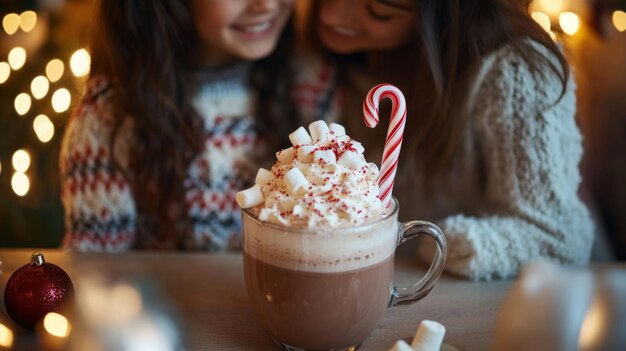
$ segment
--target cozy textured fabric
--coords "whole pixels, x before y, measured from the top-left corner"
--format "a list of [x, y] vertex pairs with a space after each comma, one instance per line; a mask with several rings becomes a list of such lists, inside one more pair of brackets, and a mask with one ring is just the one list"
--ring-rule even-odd
[[[222, 70], [201, 72], [198, 77], [204, 82], [194, 100], [194, 105], [204, 120], [205, 148], [192, 163], [185, 183], [187, 212], [192, 221], [193, 232], [177, 244], [183, 248], [211, 251], [236, 250], [240, 248], [241, 230], [240, 211], [235, 199], [236, 192], [250, 185], [255, 176], [262, 147], [258, 134], [258, 127], [253, 117], [254, 95], [248, 88], [249, 64], [243, 63]], [[112, 111], [111, 100], [113, 92], [106, 80], [102, 78], [93, 78], [88, 83], [84, 97], [74, 111], [64, 137], [60, 158], [63, 203], [66, 217], [66, 232], [63, 242], [64, 247], [86, 251], [121, 251], [133, 248], [164, 248], [163, 244], [149, 238], [137, 238], [135, 231], [138, 215], [131, 187], [118, 168], [114, 168], [110, 146], [112, 127]], [[122, 168], [127, 165], [127, 153], [132, 125], [125, 123], [114, 147]]]
[[[588, 262], [593, 238], [594, 226], [587, 209], [576, 194], [581, 180], [578, 167], [582, 154], [582, 140], [575, 121], [575, 85], [571, 79], [563, 97], [558, 101], [563, 86], [550, 68], [534, 73], [516, 51], [507, 46], [488, 56], [477, 71], [470, 93], [471, 120], [466, 125], [462, 151], [457, 156], [451, 172], [429, 184], [428, 190], [421, 187], [421, 180], [428, 170], [427, 164], [411, 168], [400, 166], [393, 193], [400, 201], [400, 216], [403, 220], [420, 219], [436, 222], [445, 232], [448, 242], [447, 272], [475, 280], [486, 280], [514, 277], [524, 263], [541, 258], [564, 264], [582, 265]], [[329, 111], [328, 115], [346, 126], [348, 135], [361, 135], [368, 160], [379, 164], [385, 132], [380, 125], [378, 133], [359, 131], [364, 128], [360, 111]], [[308, 63], [299, 67], [298, 86], [317, 86], [320, 91], [334, 91], [332, 87], [320, 88], [320, 83], [309, 82], [317, 76], [308, 70], [325, 65]], [[362, 101], [368, 89], [379, 83], [359, 77], [352, 77], [362, 84], [362, 95], [350, 98]], [[314, 109], [306, 106], [303, 119], [308, 119]], [[547, 57], [548, 51], [537, 45], [531, 44]], [[412, 136], [404, 134], [405, 144]], [[417, 118], [408, 111], [408, 119]], [[352, 106], [360, 106], [357, 101], [352, 101]]]

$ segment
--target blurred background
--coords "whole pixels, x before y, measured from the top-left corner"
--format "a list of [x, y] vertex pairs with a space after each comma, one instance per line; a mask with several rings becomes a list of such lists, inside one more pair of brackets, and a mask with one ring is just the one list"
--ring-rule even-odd
[[[90, 18], [95, 0], [3, 0], [0, 4], [0, 111], [0, 247], [58, 247], [63, 233], [63, 210], [60, 202], [58, 168], [58, 155], [62, 136], [73, 105], [79, 98], [89, 72], [90, 58], [87, 49]], [[581, 167], [584, 181], [580, 191], [601, 227], [594, 255], [599, 260], [626, 259], [626, 0], [533, 0], [532, 17], [561, 44], [573, 67], [578, 86], [578, 122], [584, 137], [585, 154]]]

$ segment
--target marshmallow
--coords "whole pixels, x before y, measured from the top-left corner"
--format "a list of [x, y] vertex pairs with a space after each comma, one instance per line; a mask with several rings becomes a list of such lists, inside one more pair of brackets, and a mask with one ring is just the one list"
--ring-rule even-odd
[[310, 136], [305, 129], [302, 126], [290, 134], [289, 135], [289, 139], [295, 147], [297, 145], [311, 144], [312, 140]]
[[366, 163], [365, 162], [360, 155], [355, 152], [349, 150], [344, 152], [337, 162], [339, 164], [347, 168], [352, 169], [358, 169], [365, 165]]
[[306, 163], [308, 163], [312, 162], [314, 150], [317, 148], [315, 145], [302, 145], [297, 148], [297, 157], [298, 161]]
[[284, 181], [287, 188], [290, 194], [297, 195], [303, 193], [308, 185], [308, 181], [300, 170], [296, 167], [295, 167], [285, 173], [284, 177]]
[[293, 160], [295, 155], [295, 149], [292, 147], [285, 149], [278, 152], [276, 154], [277, 159], [282, 163], [286, 164], [290, 164]]
[[363, 154], [365, 149], [364, 148], [360, 142], [352, 140], [351, 143], [352, 147], [356, 150], [358, 154]]
[[310, 135], [313, 140], [318, 140], [320, 139], [322, 135], [326, 134], [329, 132], [329, 128], [327, 124], [322, 120], [318, 120], [309, 124], [308, 130], [309, 128]]
[[335, 153], [331, 150], [316, 150], [313, 154], [313, 161], [318, 164], [336, 164], [336, 158]]
[[427, 320], [423, 320], [420, 324], [417, 331], [416, 335], [411, 345], [415, 351], [436, 351], [440, 350], [444, 337], [445, 333], [445, 327], [439, 323], [433, 321]]
[[330, 123], [328, 126], [330, 131], [336, 136], [341, 136], [346, 134], [345, 129], [343, 126], [337, 123]]
[[248, 208], [253, 207], [259, 205], [264, 202], [264, 198], [260, 186], [256, 184], [250, 188], [246, 189], [247, 190], [239, 191], [236, 195], [236, 200], [238, 204], [241, 208]]
[[391, 351], [414, 351], [412, 347], [409, 345], [403, 340], [398, 340], [390, 350]]
[[274, 177], [272, 172], [268, 170], [263, 168], [259, 168], [255, 180], [255, 184], [260, 186], [261, 188], [264, 184], [265, 185], [271, 181]]

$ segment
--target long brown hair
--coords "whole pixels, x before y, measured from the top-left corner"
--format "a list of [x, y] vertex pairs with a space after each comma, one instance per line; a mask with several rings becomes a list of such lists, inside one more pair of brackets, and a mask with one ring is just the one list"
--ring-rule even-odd
[[[199, 86], [194, 79], [194, 72], [200, 65], [193, 60], [197, 52], [197, 37], [191, 16], [189, 0], [165, 0], [143, 1], [101, 0], [97, 7], [93, 30], [91, 47], [92, 59], [92, 75], [103, 75], [108, 79], [113, 89], [114, 125], [111, 150], [120, 136], [121, 126], [130, 120], [132, 127], [132, 140], [129, 150], [127, 168], [121, 167], [121, 163], [113, 152], [114, 164], [125, 174], [131, 185], [137, 208], [137, 236], [154, 236], [168, 247], [176, 246], [184, 234], [191, 230], [184, 199], [184, 183], [190, 164], [202, 150], [204, 145], [203, 122], [191, 102]], [[264, 74], [253, 74], [253, 81], [262, 96], [271, 97], [276, 90], [263, 81]], [[272, 56], [256, 64], [252, 71], [262, 71], [261, 66], [274, 74], [280, 69], [276, 58]], [[269, 117], [269, 110], [261, 105], [266, 123], [274, 123]]]
[[[569, 76], [569, 67], [565, 58], [549, 35], [529, 16], [530, 0], [416, 0], [416, 39], [405, 46], [394, 51], [380, 53], [383, 59], [404, 58], [402, 64], [393, 65], [394, 74], [388, 83], [394, 83], [394, 79], [407, 81], [406, 74], [413, 74], [409, 80], [413, 86], [406, 88], [408, 107], [411, 115], [420, 117], [408, 120], [402, 156], [405, 164], [429, 164], [429, 172], [425, 176], [433, 175], [450, 165], [459, 147], [467, 115], [466, 109], [469, 80], [483, 57], [506, 44], [511, 44], [535, 71], [550, 67], [561, 80], [564, 93]], [[347, 65], [366, 64], [365, 53], [359, 53], [347, 56], [341, 56], [326, 52], [327, 56], [339, 64], [339, 85], [343, 84], [341, 74]], [[322, 49], [315, 24], [319, 14], [319, 3], [311, 9], [306, 25], [309, 30], [306, 35], [312, 45]], [[548, 49], [557, 60], [557, 65], [534, 49], [530, 41], [538, 43]], [[374, 70], [379, 72], [385, 69], [378, 67]]]

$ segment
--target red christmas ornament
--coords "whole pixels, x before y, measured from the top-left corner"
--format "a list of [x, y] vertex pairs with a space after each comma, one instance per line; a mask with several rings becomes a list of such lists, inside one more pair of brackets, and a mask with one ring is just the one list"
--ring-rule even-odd
[[63, 269], [51, 263], [46, 263], [44, 257], [41, 253], [34, 253], [31, 258], [31, 263], [23, 266], [14, 272], [9, 279], [6, 286], [4, 296], [4, 302], [7, 313], [15, 323], [26, 329], [33, 330], [37, 322], [50, 312], [58, 312], [73, 299], [74, 288], [71, 279]]

